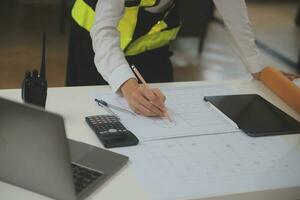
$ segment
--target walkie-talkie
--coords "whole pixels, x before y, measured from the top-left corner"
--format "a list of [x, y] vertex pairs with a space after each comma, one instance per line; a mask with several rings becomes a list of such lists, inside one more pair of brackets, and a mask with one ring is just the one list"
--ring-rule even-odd
[[35, 68], [31, 73], [30, 71], [26, 71], [24, 81], [23, 79], [22, 86], [22, 98], [25, 103], [28, 103], [36, 105], [43, 107], [45, 107], [46, 103], [47, 91], [47, 84], [45, 68], [46, 40], [46, 35], [44, 31], [42, 41], [42, 58], [40, 70], [40, 74]]

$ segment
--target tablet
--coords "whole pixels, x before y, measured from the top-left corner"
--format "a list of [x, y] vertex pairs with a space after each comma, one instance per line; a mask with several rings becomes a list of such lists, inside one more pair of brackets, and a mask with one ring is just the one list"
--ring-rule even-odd
[[229, 118], [243, 131], [250, 136], [254, 137], [263, 136], [276, 135], [291, 134], [300, 133], [300, 122], [288, 115], [260, 96], [256, 94], [244, 94], [242, 95], [213, 96], [208, 96], [204, 97], [204, 100], [211, 103], [215, 107]]

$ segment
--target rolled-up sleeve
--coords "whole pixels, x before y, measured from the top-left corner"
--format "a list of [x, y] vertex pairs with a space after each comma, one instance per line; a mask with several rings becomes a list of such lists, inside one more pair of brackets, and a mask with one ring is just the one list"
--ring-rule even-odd
[[96, 67], [98, 71], [102, 76], [109, 84], [114, 92], [117, 92], [122, 84], [128, 80], [135, 77], [129, 66], [124, 54], [120, 46], [120, 41], [119, 32], [117, 28], [119, 21], [123, 15], [124, 11], [124, 0], [102, 0], [98, 1], [95, 12], [95, 19], [90, 34], [92, 39], [95, 56], [94, 60]]
[[251, 28], [251, 24], [249, 19], [246, 5], [245, 0], [214, 0], [216, 7], [223, 18], [226, 28], [230, 35], [234, 45], [238, 51], [237, 53], [246, 67], [249, 72], [253, 73], [261, 71], [263, 67], [260, 58], [260, 54], [255, 43], [255, 39]]

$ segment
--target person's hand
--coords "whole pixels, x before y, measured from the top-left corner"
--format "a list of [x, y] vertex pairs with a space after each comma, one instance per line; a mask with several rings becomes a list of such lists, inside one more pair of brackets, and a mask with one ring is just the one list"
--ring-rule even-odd
[[157, 116], [161, 117], [165, 116], [166, 110], [165, 104], [164, 103], [166, 99], [166, 98], [159, 89], [155, 88], [154, 89], [141, 85], [139, 85], [136, 79], [130, 79], [124, 83], [121, 87], [121, 91], [123, 95], [126, 99], [131, 109], [135, 112], [142, 115], [146, 116], [150, 116], [152, 117]]
[[287, 73], [283, 71], [281, 71], [282, 74], [286, 76], [289, 80], [293, 81], [295, 79], [300, 78], [300, 75], [297, 74]]
[[[300, 75], [297, 74], [287, 73], [283, 71], [280, 71], [282, 74], [290, 80], [293, 81], [295, 79], [300, 78]], [[254, 79], [259, 80], [260, 80], [260, 72], [256, 72], [258, 73], [253, 73], [252, 75]]]
[[258, 73], [252, 73], [253, 78], [257, 80], [260, 80], [260, 72], [256, 72]]

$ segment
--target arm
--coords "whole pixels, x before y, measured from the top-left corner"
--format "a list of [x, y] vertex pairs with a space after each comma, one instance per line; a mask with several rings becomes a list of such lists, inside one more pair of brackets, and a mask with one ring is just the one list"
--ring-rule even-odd
[[[246, 67], [248, 71], [252, 74], [254, 78], [259, 79], [260, 71], [266, 66], [263, 66], [260, 60], [260, 55], [255, 43], [255, 39], [251, 29], [251, 25], [250, 21], [248, 17], [247, 8], [244, 0], [214, 0], [215, 5], [222, 16], [225, 22], [226, 28], [230, 35], [232, 39], [234, 45], [238, 51], [237, 53]], [[293, 80], [300, 77], [299, 75], [283, 72], [282, 72], [288, 79]]]
[[118, 91], [121, 85], [125, 83], [127, 80], [135, 78], [135, 77], [128, 64], [126, 60], [123, 52], [119, 44], [119, 33], [117, 29], [118, 24], [120, 19], [123, 15], [124, 9], [124, 0], [102, 0], [98, 1], [95, 12], [95, 19], [90, 34], [92, 38], [95, 55], [94, 61], [98, 71], [109, 84], [114, 92]]
[[109, 84], [114, 92], [120, 91], [126, 99], [130, 107], [136, 112], [148, 116], [164, 116], [165, 105], [164, 107], [165, 96], [157, 89], [152, 89], [145, 87], [140, 87], [125, 58], [123, 51], [120, 47], [119, 32], [117, 28], [119, 21], [123, 15], [124, 11], [124, 0], [102, 0], [97, 2], [95, 18], [93, 26], [90, 32], [93, 44], [93, 48], [95, 53], [95, 57], [94, 61], [98, 71]]
[[259, 52], [255, 44], [255, 40], [251, 28], [251, 24], [248, 17], [247, 8], [244, 0], [214, 0], [215, 5], [222, 16], [225, 22], [226, 28], [230, 35], [232, 39], [234, 45], [238, 51], [237, 53], [245, 66], [250, 73], [256, 73], [262, 70], [263, 66], [261, 65], [259, 56]]

